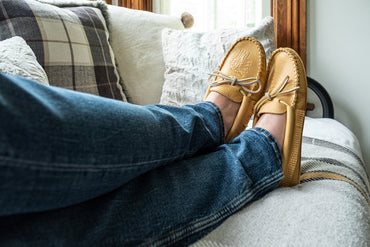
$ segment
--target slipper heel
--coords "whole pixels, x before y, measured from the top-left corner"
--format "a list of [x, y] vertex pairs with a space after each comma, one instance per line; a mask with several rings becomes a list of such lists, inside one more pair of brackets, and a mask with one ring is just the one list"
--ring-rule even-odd
[[[289, 133], [295, 133], [287, 137], [285, 134], [284, 143], [290, 143], [292, 147], [286, 146], [283, 147], [283, 150], [290, 150], [290, 152], [283, 152], [282, 157], [283, 155], [283, 162], [282, 166], [284, 177], [280, 183], [280, 186], [285, 187], [292, 186], [296, 185], [300, 183], [301, 163], [301, 155], [302, 137], [304, 120], [305, 114], [305, 110], [297, 110], [291, 114], [295, 114], [294, 118], [290, 116], [291, 119], [295, 119], [294, 129]], [[289, 118], [288, 116], [290, 111], [287, 111], [287, 119]], [[289, 142], [285, 142], [285, 140], [290, 140]], [[288, 161], [285, 164], [284, 161]]]

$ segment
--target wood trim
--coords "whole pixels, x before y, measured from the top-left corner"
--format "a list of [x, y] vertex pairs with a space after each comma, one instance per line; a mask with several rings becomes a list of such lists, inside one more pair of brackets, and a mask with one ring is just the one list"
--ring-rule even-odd
[[271, 14], [274, 18], [275, 32], [275, 40], [277, 48], [282, 47], [289, 47], [294, 49], [301, 57], [305, 65], [306, 63], [306, 0], [271, 0]]
[[[152, 0], [118, 0], [118, 6], [120, 6], [133, 9], [148, 11], [152, 12], [153, 7]], [[110, 4], [112, 3], [112, 0], [106, 0], [107, 3]]]

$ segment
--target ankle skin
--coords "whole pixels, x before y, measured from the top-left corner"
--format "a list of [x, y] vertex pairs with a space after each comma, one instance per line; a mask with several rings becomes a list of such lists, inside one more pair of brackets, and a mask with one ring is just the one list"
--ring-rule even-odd
[[255, 127], [259, 127], [265, 129], [271, 133], [273, 135], [277, 142], [280, 148], [280, 150], [282, 150], [284, 139], [285, 132], [286, 118], [286, 113], [284, 114], [271, 114], [268, 113], [261, 115], [256, 124]]
[[225, 135], [226, 137], [233, 124], [238, 111], [240, 106], [240, 104], [234, 102], [229, 99], [221, 94], [217, 92], [212, 92], [207, 96], [206, 101], [210, 101], [216, 104], [219, 108], [223, 118]]

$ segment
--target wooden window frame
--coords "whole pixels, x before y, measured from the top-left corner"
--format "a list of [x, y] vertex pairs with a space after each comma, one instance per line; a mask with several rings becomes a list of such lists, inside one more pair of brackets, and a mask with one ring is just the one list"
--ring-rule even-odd
[[289, 47], [294, 49], [301, 57], [305, 65], [306, 63], [306, 0], [271, 0], [271, 14], [274, 19], [276, 48], [283, 47]]
[[[118, 0], [118, 6], [120, 6], [133, 9], [148, 11], [152, 12], [153, 8], [152, 0]], [[112, 4], [112, 0], [106, 0], [107, 5], [108, 4]]]

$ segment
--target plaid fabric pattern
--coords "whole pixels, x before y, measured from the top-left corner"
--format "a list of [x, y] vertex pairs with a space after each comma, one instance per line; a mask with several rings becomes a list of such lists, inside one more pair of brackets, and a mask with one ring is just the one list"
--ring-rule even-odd
[[56, 86], [102, 96], [127, 101], [119, 82], [120, 78], [114, 60], [114, 56], [108, 40], [109, 35], [102, 12], [97, 8], [87, 6], [69, 7], [62, 8], [51, 5], [38, 2], [34, 0], [0, 0], [0, 41], [15, 36], [20, 36], [24, 38], [28, 44], [33, 50], [39, 62], [45, 70], [48, 76], [50, 84]]

